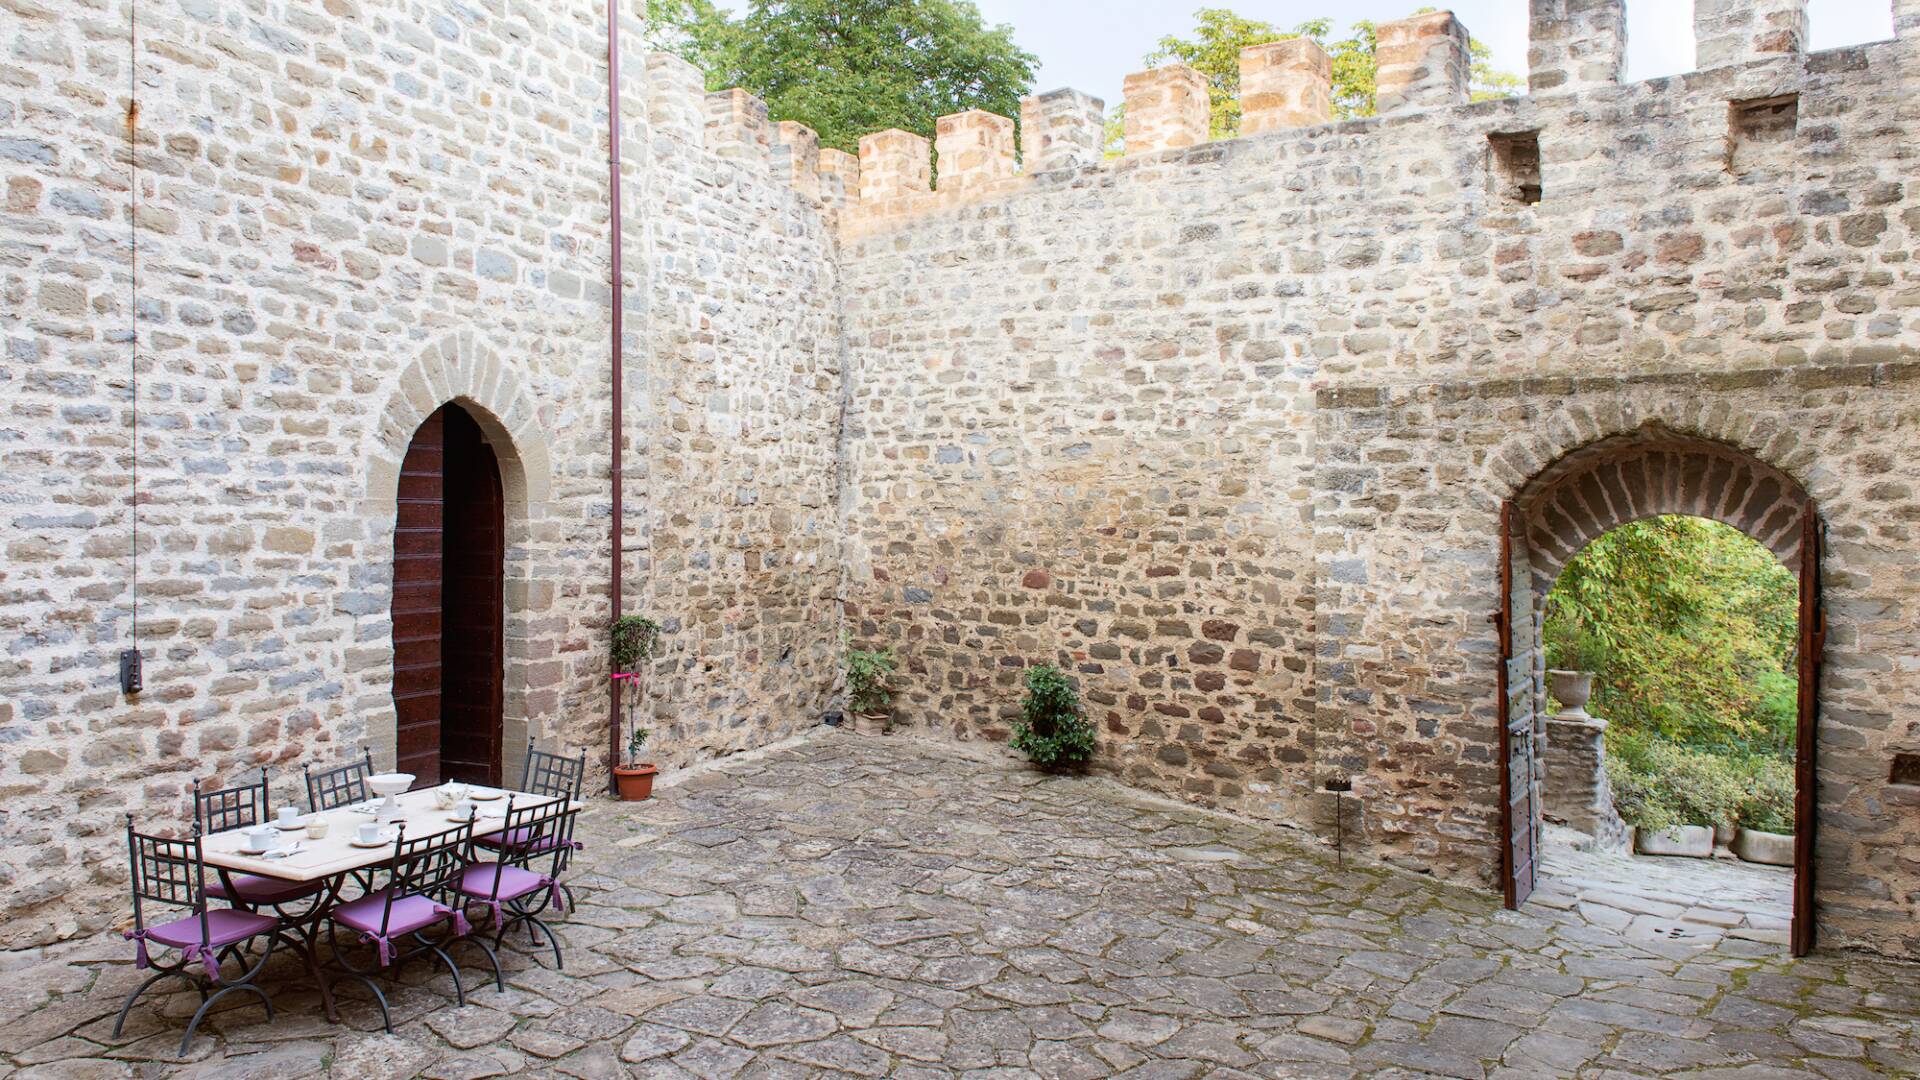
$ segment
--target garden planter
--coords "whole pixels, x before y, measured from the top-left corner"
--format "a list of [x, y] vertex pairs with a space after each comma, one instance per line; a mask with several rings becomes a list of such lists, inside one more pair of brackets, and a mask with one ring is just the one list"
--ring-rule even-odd
[[644, 763], [634, 766], [615, 767], [614, 771], [619, 797], [623, 801], [642, 801], [650, 798], [657, 769], [653, 763]]
[[1657, 831], [1641, 828], [1635, 829], [1636, 849], [1640, 854], [1711, 858], [1714, 848], [1712, 827], [1684, 825]]
[[1740, 828], [1732, 845], [1733, 852], [1744, 861], [1777, 866], [1792, 866], [1794, 861], [1795, 837], [1790, 834], [1781, 834]]
[[1555, 669], [1547, 671], [1551, 696], [1566, 710], [1583, 713], [1591, 695], [1594, 672]]
[[890, 713], [883, 711], [863, 713], [855, 713], [853, 726], [856, 733], [863, 735], [886, 735], [890, 725]]

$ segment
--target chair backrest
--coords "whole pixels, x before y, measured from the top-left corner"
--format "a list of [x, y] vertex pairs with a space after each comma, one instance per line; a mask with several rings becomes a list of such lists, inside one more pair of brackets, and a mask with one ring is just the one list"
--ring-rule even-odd
[[367, 801], [371, 796], [366, 779], [373, 774], [370, 749], [364, 751], [364, 759], [315, 773], [308, 764], [303, 766], [309, 801], [310, 812], [318, 812]]
[[576, 759], [535, 749], [535, 743], [530, 739], [528, 746], [520, 789], [533, 794], [579, 799], [583, 785], [586, 769], [586, 753], [584, 749]]
[[557, 880], [570, 861], [574, 850], [573, 833], [577, 811], [563, 798], [518, 808], [509, 803], [504, 827], [499, 835], [514, 839], [501, 849], [501, 861], [528, 869], [543, 869], [548, 876]]
[[203, 834], [257, 825], [270, 819], [270, 796], [267, 770], [263, 766], [257, 781], [214, 791], [202, 791], [198, 780], [194, 783], [194, 805], [195, 821]]
[[132, 815], [128, 813], [126, 826], [129, 855], [130, 885], [136, 930], [145, 930], [144, 902], [149, 901], [193, 909], [199, 917], [202, 942], [210, 941], [205, 886], [205, 873], [200, 830], [197, 824], [190, 838], [178, 839], [138, 833], [134, 828]]
[[420, 895], [437, 900], [449, 893], [456, 876], [463, 867], [462, 854], [471, 848], [472, 824], [464, 824], [450, 831], [408, 839], [402, 822], [395, 844], [391, 863], [388, 868], [381, 926], [382, 936], [388, 933], [395, 904], [409, 896]]

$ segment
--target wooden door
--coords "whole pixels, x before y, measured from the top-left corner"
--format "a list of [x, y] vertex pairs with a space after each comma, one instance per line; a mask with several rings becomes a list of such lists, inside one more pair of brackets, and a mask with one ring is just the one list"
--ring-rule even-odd
[[417, 430], [401, 464], [394, 550], [392, 617], [394, 642], [394, 699], [396, 714], [397, 770], [414, 774], [421, 783], [438, 783], [441, 735], [444, 464], [445, 409], [432, 414]]
[[1817, 813], [1817, 788], [1815, 766], [1816, 737], [1819, 715], [1819, 686], [1826, 641], [1826, 622], [1821, 594], [1821, 570], [1824, 551], [1823, 526], [1814, 508], [1808, 507], [1803, 516], [1799, 579], [1798, 697], [1793, 905], [1790, 937], [1791, 951], [1794, 956], [1805, 956], [1813, 949], [1815, 933], [1814, 892], [1814, 848]]
[[1505, 907], [1516, 908], [1528, 898], [1536, 885], [1538, 840], [1541, 821], [1533, 709], [1524, 709], [1519, 717], [1513, 716], [1511, 686], [1532, 678], [1533, 657], [1515, 657], [1513, 629], [1514, 594], [1513, 551], [1517, 516], [1512, 502], [1502, 504], [1498, 605], [1491, 617], [1498, 635], [1497, 710], [1501, 771], [1501, 867]]
[[444, 520], [443, 681], [440, 772], [445, 779], [498, 785], [501, 781], [503, 693], [503, 577], [504, 531], [501, 479], [497, 461], [477, 423], [456, 405], [446, 411], [446, 495]]
[[456, 404], [436, 410], [417, 430], [402, 464], [395, 537], [393, 617], [395, 650], [394, 671], [398, 770], [414, 774], [421, 785], [451, 780], [497, 784], [501, 779], [504, 619], [504, 542], [503, 497], [497, 460], [475, 420]]

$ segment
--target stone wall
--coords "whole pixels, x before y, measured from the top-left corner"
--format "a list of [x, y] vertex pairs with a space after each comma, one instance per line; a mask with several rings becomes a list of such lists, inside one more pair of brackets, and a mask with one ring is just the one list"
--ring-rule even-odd
[[[1920, 279], [1911, 262], [1920, 209], [1913, 187], [1913, 39], [1803, 55], [1798, 37], [1715, 44], [1725, 67], [1619, 86], [1624, 21], [1615, 2], [1534, 4], [1536, 96], [1466, 104], [1456, 20], [1424, 15], [1395, 30], [1394, 94], [1374, 120], [1298, 125], [1324, 69], [1312, 55], [1246, 57], [1262, 78], [1244, 138], [1192, 145], [1197, 116], [1179, 72], [1129, 80], [1127, 154], [1115, 162], [1040, 157], [1019, 174], [960, 186], [901, 185], [867, 190], [841, 225], [848, 393], [846, 510], [851, 627], [906, 657], [900, 719], [968, 739], [1004, 737], [1026, 663], [1056, 661], [1075, 675], [1103, 734], [1096, 766], [1153, 789], [1330, 830], [1325, 782], [1350, 779], [1363, 806], [1364, 842], [1394, 862], [1490, 883], [1499, 865], [1493, 638], [1487, 618], [1498, 604], [1498, 502], [1533, 476], [1495, 457], [1511, 439], [1635, 430], [1618, 403], [1630, 382], [1643, 419], [1704, 408], [1704, 396], [1758, 410], [1739, 433], [1693, 421], [1807, 485], [1833, 528], [1830, 588], [1850, 627], [1832, 640], [1821, 763], [1823, 939], [1908, 952], [1919, 870], [1897, 852], [1920, 828], [1886, 760], [1918, 739], [1904, 661], [1866, 658], [1920, 655], [1897, 562], [1916, 554], [1904, 528], [1914, 444], [1904, 366], [1920, 356]], [[1026, 103], [1054, 137], [1074, 116], [1052, 94]], [[906, 173], [916, 146], [887, 142], [889, 173]], [[1537, 677], [1514, 688], [1521, 716], [1538, 705]], [[1854, 584], [1870, 576], [1883, 602], [1869, 606]]]
[[[187, 820], [191, 782], [229, 783], [266, 764], [277, 800], [302, 800], [297, 766], [392, 748], [390, 567], [397, 465], [418, 422], [448, 399], [475, 413], [501, 461], [507, 497], [506, 745], [511, 773], [527, 734], [598, 757], [605, 744], [610, 452], [606, 17], [591, 5], [418, 8], [375, 0], [310, 5], [139, 4], [138, 393], [129, 388], [128, 10], [125, 5], [15, 4], [1, 9], [0, 260], [5, 514], [0, 680], [0, 947], [26, 945], [124, 918], [124, 813], [163, 829]], [[623, 76], [626, 153], [628, 607], [658, 616], [669, 630], [647, 695], [663, 767], [779, 738], [819, 715], [834, 688], [839, 547], [832, 521], [839, 391], [833, 244], [819, 200], [769, 163], [720, 153], [731, 127], [662, 123], [706, 110], [703, 93], [648, 78], [634, 10]], [[117, 692], [116, 654], [131, 638], [134, 569], [147, 689], [131, 699]], [[139, 408], [137, 544], [129, 515], [131, 413]]]

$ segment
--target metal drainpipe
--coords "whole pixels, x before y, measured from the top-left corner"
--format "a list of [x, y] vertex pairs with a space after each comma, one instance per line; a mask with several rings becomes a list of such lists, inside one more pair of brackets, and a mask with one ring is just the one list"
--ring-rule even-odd
[[[623, 294], [620, 136], [618, 0], [607, 0], [609, 81], [609, 202], [610, 206], [612, 311], [611, 322], [611, 571], [610, 592], [612, 625], [622, 616], [623, 510]], [[609, 792], [618, 792], [614, 770], [618, 763], [622, 680], [610, 679], [610, 709], [608, 725]]]

